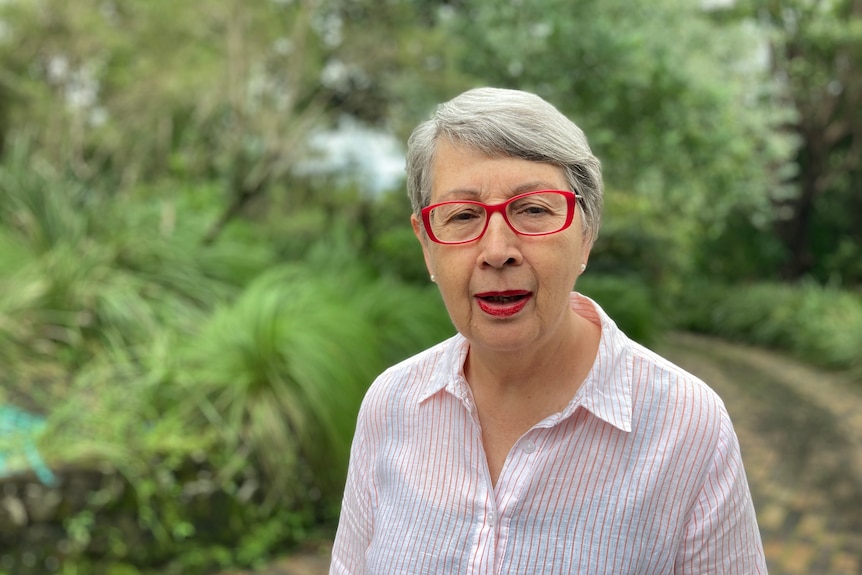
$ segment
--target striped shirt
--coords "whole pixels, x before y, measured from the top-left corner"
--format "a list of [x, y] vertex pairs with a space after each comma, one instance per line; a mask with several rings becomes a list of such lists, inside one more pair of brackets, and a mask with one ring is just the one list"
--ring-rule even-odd
[[627, 338], [592, 299], [572, 293], [572, 310], [601, 326], [600, 349], [590, 373], [565, 409], [533, 426], [510, 450], [495, 487], [491, 482], [470, 387], [462, 374], [469, 344], [460, 334], [385, 371], [369, 389], [360, 411], [330, 573], [335, 574], [653, 574], [766, 574], [765, 560], [736, 436], [722, 400], [700, 380]]

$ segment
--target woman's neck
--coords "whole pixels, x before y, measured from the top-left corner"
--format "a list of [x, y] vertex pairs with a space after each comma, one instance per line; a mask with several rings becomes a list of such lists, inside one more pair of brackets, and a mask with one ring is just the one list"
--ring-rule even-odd
[[573, 312], [571, 319], [558, 328], [559, 336], [534, 349], [519, 351], [501, 351], [471, 347], [465, 366], [465, 374], [475, 395], [479, 393], [503, 401], [507, 398], [523, 401], [530, 398], [538, 400], [542, 397], [562, 395], [568, 401], [588, 374], [595, 360], [601, 333], [600, 327]]
[[567, 337], [559, 339], [557, 345], [545, 345], [533, 353], [501, 353], [471, 348], [465, 366], [465, 374], [471, 388], [481, 430], [483, 445], [492, 484], [495, 485], [510, 450], [520, 437], [544, 419], [565, 409], [591, 370], [597, 353], [601, 332], [600, 327], [577, 315], [570, 326], [565, 326], [570, 332]]

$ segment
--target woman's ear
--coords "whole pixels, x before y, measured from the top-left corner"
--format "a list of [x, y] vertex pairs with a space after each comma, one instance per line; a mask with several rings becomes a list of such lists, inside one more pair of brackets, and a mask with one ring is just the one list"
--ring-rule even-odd
[[592, 244], [585, 244], [582, 249], [582, 255], [580, 267], [580, 274], [584, 273], [587, 267], [588, 261], [592, 246]]

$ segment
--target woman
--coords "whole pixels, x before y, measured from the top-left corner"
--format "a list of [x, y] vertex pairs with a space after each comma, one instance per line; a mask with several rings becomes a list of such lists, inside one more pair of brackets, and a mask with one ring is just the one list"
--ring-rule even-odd
[[408, 143], [407, 166], [413, 225], [432, 281], [436, 282], [458, 335], [385, 371], [369, 389], [359, 416], [330, 573], [442, 574], [487, 573], [695, 573], [748, 574], [766, 572], [762, 548], [736, 437], [721, 399], [699, 380], [627, 338], [594, 301], [570, 291], [585, 268], [599, 227], [602, 199], [601, 169], [580, 129], [538, 96], [511, 90], [479, 89], [466, 92], [440, 107], [432, 119], [416, 128]]

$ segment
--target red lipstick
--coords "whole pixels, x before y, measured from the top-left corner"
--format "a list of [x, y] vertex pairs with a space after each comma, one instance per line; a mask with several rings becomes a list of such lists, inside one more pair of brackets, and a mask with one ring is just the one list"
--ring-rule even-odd
[[532, 297], [531, 292], [523, 290], [509, 290], [507, 291], [484, 292], [475, 295], [478, 306], [484, 312], [495, 317], [504, 318], [510, 317], [520, 312], [526, 305]]

